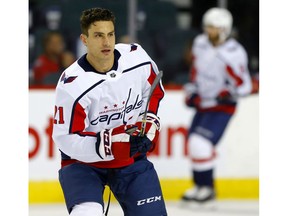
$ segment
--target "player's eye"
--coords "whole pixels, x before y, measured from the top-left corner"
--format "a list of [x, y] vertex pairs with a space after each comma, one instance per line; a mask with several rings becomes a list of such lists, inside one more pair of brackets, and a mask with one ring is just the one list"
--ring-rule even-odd
[[101, 38], [102, 36], [102, 34], [95, 34], [95, 36], [94, 34], [95, 38]]
[[114, 33], [109, 33], [109, 36], [112, 37], [113, 37], [115, 33], [113, 32]]

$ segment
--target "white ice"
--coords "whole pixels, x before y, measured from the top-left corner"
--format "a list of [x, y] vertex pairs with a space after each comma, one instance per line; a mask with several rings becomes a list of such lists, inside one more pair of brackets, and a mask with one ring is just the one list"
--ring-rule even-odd
[[[172, 201], [166, 202], [167, 212], [168, 210], [168, 216], [222, 216], [259, 216], [259, 200], [222, 200], [205, 206], [185, 205], [179, 202], [174, 202]], [[29, 206], [29, 216], [64, 216], [68, 215], [66, 208], [64, 204], [34, 204]], [[108, 216], [122, 216], [124, 215], [118, 203], [114, 202], [110, 206]]]

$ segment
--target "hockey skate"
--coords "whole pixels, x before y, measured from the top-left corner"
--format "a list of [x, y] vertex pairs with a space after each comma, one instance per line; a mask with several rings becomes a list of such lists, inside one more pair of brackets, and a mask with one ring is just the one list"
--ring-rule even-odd
[[182, 206], [197, 208], [214, 209], [215, 207], [215, 199], [216, 195], [214, 189], [210, 187], [205, 186], [199, 187], [200, 186], [195, 186], [195, 187], [186, 191], [183, 195], [181, 199], [182, 201]]

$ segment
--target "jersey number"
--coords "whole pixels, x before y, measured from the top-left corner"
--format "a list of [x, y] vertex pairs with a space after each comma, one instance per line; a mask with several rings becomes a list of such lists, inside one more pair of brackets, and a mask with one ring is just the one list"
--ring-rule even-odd
[[[63, 112], [64, 114], [63, 107], [60, 106], [60, 107], [55, 106], [54, 113], [54, 124], [64, 124], [64, 117]], [[57, 115], [58, 119], [56, 117]]]

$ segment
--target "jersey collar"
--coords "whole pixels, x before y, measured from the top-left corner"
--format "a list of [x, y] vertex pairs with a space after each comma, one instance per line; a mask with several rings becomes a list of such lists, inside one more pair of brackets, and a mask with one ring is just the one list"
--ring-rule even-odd
[[119, 51], [115, 49], [114, 50], [114, 62], [112, 68], [108, 71], [104, 73], [102, 72], [97, 71], [88, 61], [86, 57], [87, 55], [87, 53], [83, 55], [83, 56], [79, 58], [77, 62], [82, 68], [85, 72], [93, 72], [101, 74], [105, 74], [110, 71], [113, 70], [115, 70], [115, 72], [118, 68], [118, 61], [121, 55]]

